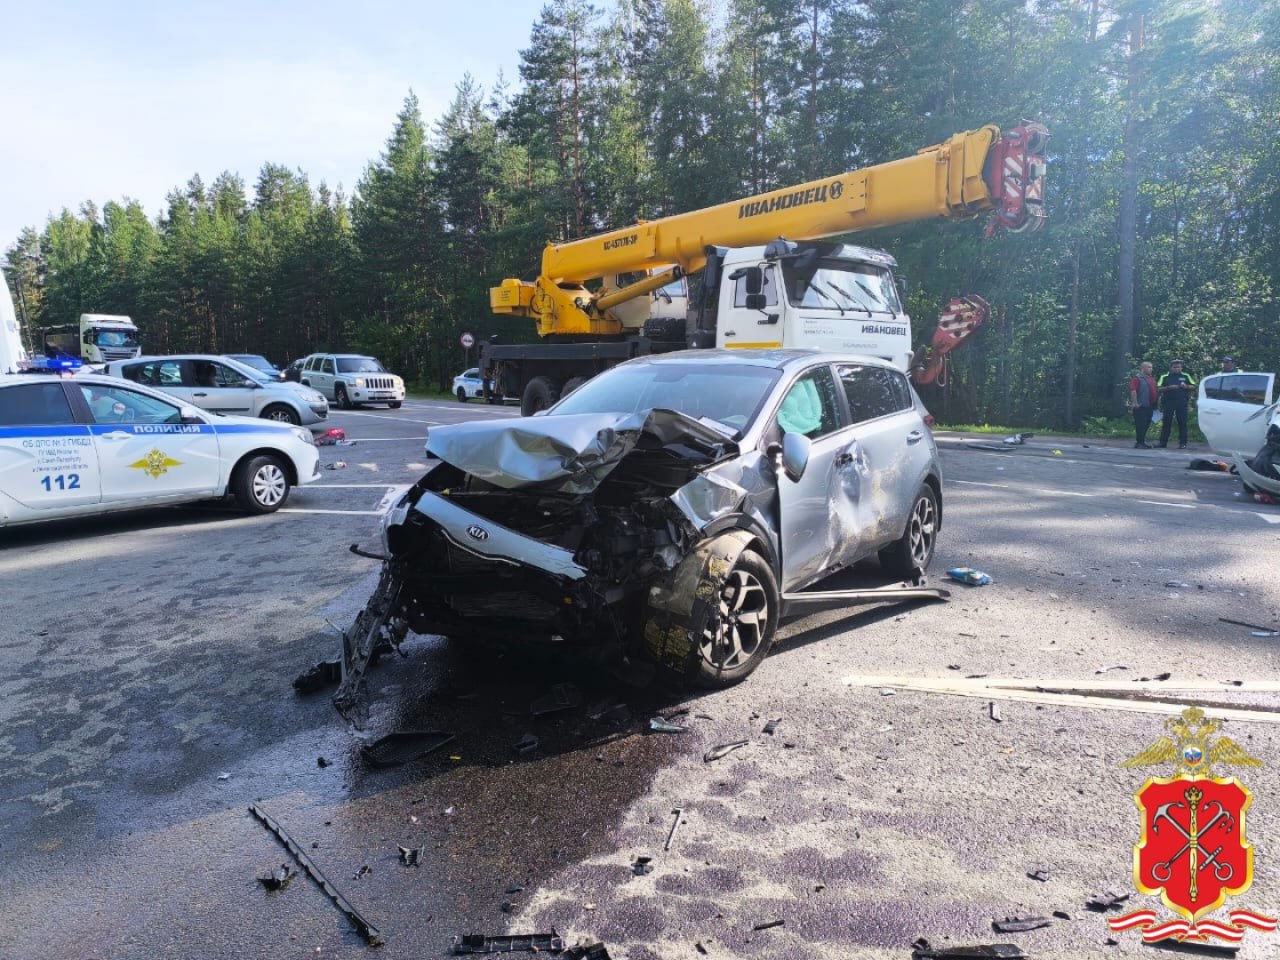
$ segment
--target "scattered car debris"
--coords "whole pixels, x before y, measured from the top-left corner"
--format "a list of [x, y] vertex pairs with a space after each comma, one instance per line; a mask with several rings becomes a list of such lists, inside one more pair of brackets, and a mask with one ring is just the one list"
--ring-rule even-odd
[[1032, 930], [1051, 926], [1052, 922], [1049, 918], [1037, 916], [1028, 917], [1009, 917], [999, 920], [992, 920], [992, 929], [998, 933], [1007, 933], [1026, 932]]
[[454, 734], [442, 731], [403, 731], [387, 735], [366, 746], [363, 751], [364, 758], [375, 767], [387, 767], [398, 766], [419, 758], [444, 746], [455, 738]]
[[519, 893], [524, 891], [525, 887], [519, 884], [511, 884], [503, 891], [508, 895]]
[[746, 746], [749, 742], [747, 739], [733, 742], [720, 745], [713, 747], [704, 753], [704, 762], [711, 762], [717, 760], [738, 749]]
[[650, 719], [648, 726], [649, 730], [654, 732], [671, 733], [681, 733], [685, 732], [686, 728], [677, 724], [672, 723], [659, 716]]
[[1189, 588], [1191, 584], [1175, 580], [1169, 580], [1164, 583], [1165, 588], [1184, 589]]
[[1006, 445], [1012, 446], [1025, 444], [1027, 440], [1034, 438], [1035, 434], [1031, 433], [1020, 433], [1003, 438], [1001, 442]]
[[256, 879], [267, 891], [275, 891], [284, 888], [295, 874], [293, 870], [286, 864], [281, 864], [278, 868], [261, 872], [256, 875]]
[[352, 879], [359, 880], [371, 875], [373, 871], [372, 867], [367, 864], [360, 866], [357, 872], [353, 875]]
[[581, 704], [581, 693], [576, 685], [568, 682], [555, 684], [547, 694], [533, 701], [530, 705], [531, 715], [538, 716], [574, 708]]
[[760, 931], [779, 927], [785, 925], [785, 920], [781, 919], [774, 920], [758, 923], [753, 926], [753, 931]]
[[334, 445], [341, 441], [345, 440], [345, 431], [341, 428], [335, 427], [317, 435], [313, 435], [313, 440], [316, 446], [323, 446]]
[[453, 943], [453, 953], [458, 954], [478, 953], [537, 952], [545, 951], [562, 955], [565, 949], [564, 941], [553, 929], [550, 933], [491, 936], [480, 934], [472, 934], [455, 937]]
[[897, 691], [892, 688], [886, 688], [888, 687], [880, 689], [880, 695], [884, 697], [895, 696]]
[[777, 727], [781, 722], [781, 718], [769, 720], [765, 725], [762, 732], [769, 735], [775, 734]]
[[1192, 458], [1188, 464], [1187, 469], [1199, 471], [1212, 471], [1229, 472], [1231, 469], [1231, 464], [1223, 460], [1214, 458], [1200, 458]]
[[567, 949], [561, 956], [566, 960], [611, 960], [610, 956], [603, 943], [598, 943], [574, 946]]
[[399, 852], [400, 861], [403, 865], [410, 866], [420, 866], [425, 853], [425, 845], [417, 847], [407, 847], [396, 845]]
[[999, 704], [993, 701], [989, 703], [989, 715], [991, 720], [998, 723], [1003, 722]]
[[1027, 956], [1021, 948], [1014, 944], [984, 944], [934, 948], [927, 939], [921, 938], [913, 943], [912, 960], [971, 960], [971, 958], [1003, 958], [1003, 960], [1024, 960]]
[[953, 568], [947, 571], [947, 576], [951, 579], [970, 586], [990, 585], [994, 581], [989, 575], [979, 570], [963, 566]]
[[1085, 903], [1086, 908], [1095, 912], [1105, 912], [1112, 909], [1119, 909], [1122, 904], [1130, 898], [1129, 893], [1117, 894], [1108, 892], [1091, 896]]
[[1250, 636], [1266, 638], [1280, 636], [1280, 631], [1272, 630], [1252, 630]]
[[629, 707], [622, 703], [611, 705], [605, 702], [595, 706], [588, 710], [587, 715], [589, 719], [595, 722], [626, 723], [631, 719], [631, 712]]
[[664, 851], [670, 851], [674, 837], [683, 817], [683, 808], [676, 807], [672, 812], [674, 816], [673, 822], [663, 847]]
[[702, 944], [701, 940], [695, 943], [695, 948], [699, 954], [704, 955], [708, 955], [709, 953], [708, 949]]
[[333, 470], [345, 469], [347, 465], [346, 461], [338, 460], [326, 465], [326, 469]]
[[323, 756], [317, 756], [317, 766], [322, 769], [327, 767], [331, 765], [331, 761]]
[[632, 872], [638, 876], [646, 875], [652, 872], [652, 858], [648, 856], [636, 856], [631, 864]]
[[503, 901], [500, 907], [501, 912], [509, 914], [515, 911], [517, 905], [508, 899], [507, 901]]
[[1128, 670], [1129, 666], [1122, 664], [1111, 664], [1109, 665], [1105, 665], [1095, 671], [1095, 674], [1103, 674], [1117, 670]]
[[1279, 632], [1276, 628], [1259, 625], [1224, 617], [1219, 617], [1219, 622], [1245, 627], [1256, 630], [1274, 633]]
[[1058, 910], [1052, 911], [1052, 916], [1059, 919], [1070, 921], [1073, 919], [1066, 911]]
[[1027, 873], [1028, 877], [1039, 882], [1046, 882], [1051, 878], [1048, 870], [1041, 868], [1035, 868]]
[[526, 733], [513, 745], [513, 749], [522, 756], [527, 756], [537, 751], [540, 745], [540, 739], [532, 733]]
[[317, 663], [294, 679], [293, 686], [299, 693], [304, 694], [314, 693], [340, 682], [341, 678], [341, 661], [339, 657]]
[[222, 772], [218, 774], [217, 779], [219, 781], [229, 781], [231, 778], [231, 774], [227, 772]]
[[383, 943], [383, 939], [379, 931], [361, 915], [351, 903], [333, 886], [305, 852], [296, 843], [280, 824], [256, 804], [251, 804], [248, 809], [285, 847], [295, 858], [309, 875], [347, 918], [370, 946], [376, 946]]
[[1221, 684], [1226, 685], [1236, 686], [1238, 687], [1243, 685], [1243, 681], [1239, 679], [1233, 679], [1229, 680], [1225, 680], [1219, 681]]

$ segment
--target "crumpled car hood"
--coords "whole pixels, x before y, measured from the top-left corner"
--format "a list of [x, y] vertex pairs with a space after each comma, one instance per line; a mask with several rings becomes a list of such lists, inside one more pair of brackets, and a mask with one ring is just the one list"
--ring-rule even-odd
[[728, 435], [676, 411], [656, 409], [642, 413], [622, 414], [575, 414], [522, 418], [516, 421], [478, 421], [432, 428], [426, 446], [427, 453], [479, 479], [505, 489], [518, 489], [535, 485], [545, 486], [546, 490], [582, 496], [593, 491], [637, 444], [642, 434], [650, 434], [664, 444], [692, 440], [725, 447], [727, 452], [737, 451]]

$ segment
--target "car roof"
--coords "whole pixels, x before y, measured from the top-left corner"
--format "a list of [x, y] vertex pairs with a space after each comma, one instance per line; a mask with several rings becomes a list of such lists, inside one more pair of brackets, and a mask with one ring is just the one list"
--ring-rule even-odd
[[702, 363], [731, 364], [780, 369], [807, 365], [820, 360], [831, 362], [857, 362], [893, 368], [892, 364], [882, 359], [854, 353], [841, 353], [804, 349], [719, 349], [694, 349], [644, 356], [627, 362], [626, 366], [647, 365], [694, 365]]

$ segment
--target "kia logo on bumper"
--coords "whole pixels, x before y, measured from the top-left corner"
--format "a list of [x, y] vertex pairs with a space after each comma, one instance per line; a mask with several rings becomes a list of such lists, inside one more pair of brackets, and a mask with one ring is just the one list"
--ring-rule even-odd
[[466, 530], [467, 534], [474, 539], [480, 541], [484, 541], [488, 539], [489, 533], [483, 528], [476, 525], [471, 525]]

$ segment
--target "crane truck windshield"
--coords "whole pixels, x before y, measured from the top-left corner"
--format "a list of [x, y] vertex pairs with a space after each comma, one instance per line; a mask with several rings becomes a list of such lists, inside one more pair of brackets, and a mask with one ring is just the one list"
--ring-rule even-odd
[[862, 314], [895, 314], [903, 309], [890, 271], [872, 265], [832, 260], [823, 260], [805, 270], [798, 262], [784, 260], [782, 270], [788, 300], [793, 306], [834, 311], [843, 314], [847, 311]]

